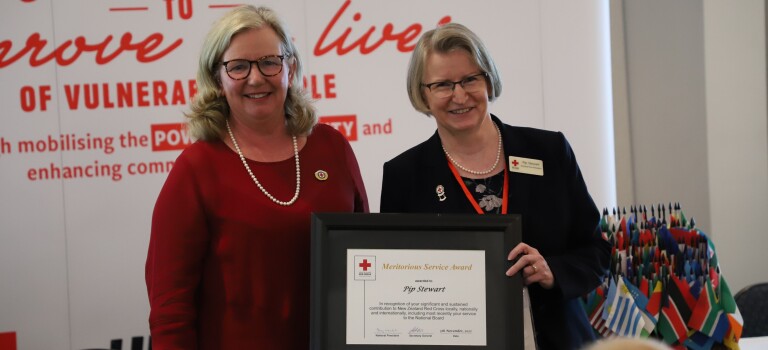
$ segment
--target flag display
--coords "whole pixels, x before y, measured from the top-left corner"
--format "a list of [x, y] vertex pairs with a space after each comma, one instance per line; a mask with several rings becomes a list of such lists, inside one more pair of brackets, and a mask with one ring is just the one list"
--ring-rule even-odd
[[665, 206], [660, 204], [648, 211], [647, 206], [633, 206], [628, 209], [604, 209], [600, 223], [603, 238], [613, 244], [609, 275], [601, 285], [583, 298], [585, 308], [595, 331], [601, 337], [621, 336], [626, 337], [653, 337], [661, 339], [674, 348], [707, 349], [723, 346], [730, 349], [737, 349], [743, 326], [743, 319], [728, 285], [721, 272], [714, 244], [705, 233], [695, 227], [695, 220], [686, 218], [679, 204]]

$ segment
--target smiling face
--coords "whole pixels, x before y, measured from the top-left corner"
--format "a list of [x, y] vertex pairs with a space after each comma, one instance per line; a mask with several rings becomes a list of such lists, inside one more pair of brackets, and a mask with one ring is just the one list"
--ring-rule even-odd
[[[456, 84], [454, 92], [450, 97], [438, 98], [427, 88], [422, 89], [431, 114], [435, 117], [438, 129], [453, 134], [471, 133], [477, 131], [485, 118], [490, 118], [488, 110], [488, 97], [487, 80], [481, 77], [485, 88], [473, 93], [467, 93], [460, 84]], [[472, 59], [469, 53], [458, 48], [447, 53], [432, 52], [427, 56], [422, 82], [426, 84], [443, 81], [455, 82], [482, 72], [480, 68]]]
[[[240, 80], [234, 80], [227, 75], [225, 68], [221, 65], [219, 73], [222, 91], [229, 105], [231, 117], [243, 123], [249, 123], [255, 121], [277, 120], [284, 121], [284, 105], [294, 69], [287, 63], [292, 60], [287, 56], [283, 61], [283, 69], [279, 74], [269, 77], [262, 75], [254, 63], [251, 67], [251, 71], [247, 78]], [[253, 61], [265, 56], [283, 54], [279, 38], [272, 28], [268, 26], [250, 29], [237, 34], [233, 37], [228, 48], [224, 53], [221, 60], [225, 62], [235, 59], [242, 59]]]

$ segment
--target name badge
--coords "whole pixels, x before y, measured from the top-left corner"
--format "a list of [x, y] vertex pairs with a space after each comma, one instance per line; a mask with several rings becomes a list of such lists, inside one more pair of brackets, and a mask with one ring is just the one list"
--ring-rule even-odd
[[514, 156], [509, 156], [509, 165], [508, 167], [511, 172], [521, 173], [540, 176], [544, 176], [543, 167], [543, 162], [542, 160], [526, 158]]

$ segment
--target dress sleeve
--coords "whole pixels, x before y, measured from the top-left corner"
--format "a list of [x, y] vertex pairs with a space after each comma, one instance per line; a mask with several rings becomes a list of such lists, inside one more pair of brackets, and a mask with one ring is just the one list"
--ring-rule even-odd
[[208, 244], [207, 226], [198, 183], [192, 166], [182, 155], [176, 162], [165, 183], [156, 202], [153, 214], [150, 240], [145, 270], [145, 276], [151, 311], [149, 319], [153, 348], [157, 350], [170, 349], [197, 349], [197, 326], [198, 308], [195, 302], [201, 281], [202, 263]]
[[369, 207], [368, 198], [357, 159], [351, 146], [347, 140], [343, 138], [343, 147], [347, 166], [355, 188], [355, 196], [354, 211], [366, 213], [370, 212]]
[[584, 295], [600, 284], [609, 264], [610, 252], [610, 244], [602, 238], [599, 228], [599, 213], [588, 191], [572, 149], [570, 145], [562, 133], [558, 133], [562, 150], [562, 158], [565, 182], [567, 181], [569, 213], [567, 225], [568, 229], [567, 238], [568, 251], [564, 254], [547, 258], [547, 262], [556, 277], [556, 284], [565, 299], [569, 299]]

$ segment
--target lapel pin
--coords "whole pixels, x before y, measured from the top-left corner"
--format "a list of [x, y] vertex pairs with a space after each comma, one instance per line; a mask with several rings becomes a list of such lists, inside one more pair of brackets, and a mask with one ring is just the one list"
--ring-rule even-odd
[[436, 193], [438, 197], [439, 201], [441, 201], [441, 202], [446, 200], [445, 191], [443, 185], [437, 185], [436, 189]]
[[328, 179], [328, 174], [326, 171], [322, 170], [317, 170], [314, 174], [314, 175], [317, 180], [324, 181]]

